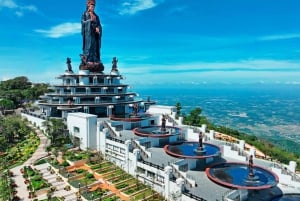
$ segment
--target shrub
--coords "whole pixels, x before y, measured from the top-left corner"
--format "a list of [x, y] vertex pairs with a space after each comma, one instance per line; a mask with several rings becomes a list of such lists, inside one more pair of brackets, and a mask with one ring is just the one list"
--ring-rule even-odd
[[90, 179], [94, 177], [92, 173], [88, 173], [86, 176], [86, 178]]
[[36, 165], [38, 165], [43, 164], [48, 162], [44, 159], [42, 159], [37, 161], [33, 164]]
[[75, 158], [77, 160], [81, 160], [82, 158], [82, 156], [80, 155], [76, 155]]
[[75, 171], [79, 174], [84, 172], [84, 170], [82, 169], [78, 169]]
[[71, 189], [70, 185], [68, 185], [64, 187], [64, 190], [68, 191], [72, 190]]
[[62, 164], [62, 166], [66, 167], [70, 165], [69, 164], [67, 161], [64, 161]]

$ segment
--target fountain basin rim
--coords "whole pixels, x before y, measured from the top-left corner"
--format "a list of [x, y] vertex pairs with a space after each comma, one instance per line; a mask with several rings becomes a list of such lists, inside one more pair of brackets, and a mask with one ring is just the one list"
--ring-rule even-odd
[[165, 138], [177, 135], [179, 135], [182, 133], [183, 129], [175, 126], [166, 126], [166, 128], [177, 129], [179, 130], [179, 134], [176, 133], [172, 134], [174, 133], [162, 134], [156, 134], [142, 133], [137, 131], [138, 129], [155, 128], [161, 128], [161, 126], [147, 126], [143, 127], [139, 127], [135, 128], [132, 130], [134, 134], [141, 137], [145, 137], [160, 138]]
[[279, 178], [276, 174], [264, 167], [256, 165], [253, 166], [253, 168], [256, 168], [261, 169], [270, 173], [274, 178], [275, 183], [274, 185], [266, 184], [268, 185], [254, 186], [244, 186], [232, 184], [223, 181], [215, 177], [210, 174], [210, 169], [214, 168], [215, 167], [227, 164], [230, 165], [239, 165], [248, 166], [248, 163], [236, 162], [227, 162], [223, 163], [218, 163], [211, 166], [207, 168], [206, 169], [205, 171], [208, 178], [212, 181], [218, 184], [223, 186], [232, 188], [236, 189], [255, 190], [262, 190], [271, 188], [278, 184], [279, 180]]

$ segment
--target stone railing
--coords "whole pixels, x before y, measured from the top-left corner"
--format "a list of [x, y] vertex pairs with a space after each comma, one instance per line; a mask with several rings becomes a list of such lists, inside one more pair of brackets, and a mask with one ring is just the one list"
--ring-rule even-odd
[[134, 148], [138, 148], [141, 152], [141, 156], [147, 158], [151, 157], [150, 156], [144, 149], [141, 145], [134, 140], [132, 140], [132, 144]]
[[206, 200], [205, 199], [195, 195], [188, 192], [184, 192], [182, 193], [185, 197], [186, 196], [193, 199], [197, 201], [208, 201]]
[[104, 122], [104, 127], [108, 129], [111, 136], [112, 137], [117, 137], [117, 134], [116, 133], [110, 125], [105, 121]]
[[188, 179], [186, 175], [181, 172], [172, 164], [171, 166], [173, 170], [173, 174], [175, 177], [184, 179], [185, 183], [185, 185], [189, 185], [189, 187], [195, 187], [196, 184], [194, 180], [194, 182], [190, 181], [190, 179]]
[[164, 168], [165, 167], [161, 166], [158, 165], [147, 161], [141, 160], [140, 162], [144, 164], [155, 168], [160, 170], [164, 170]]
[[274, 162], [273, 164], [273, 168], [274, 167], [282, 170], [281, 171], [282, 174], [291, 176], [291, 180], [297, 182], [299, 182], [300, 184], [300, 176], [295, 173], [291, 171], [281, 164]]
[[174, 125], [173, 126], [179, 125], [178, 124], [173, 118], [168, 115], [166, 115], [168, 122], [170, 122]]

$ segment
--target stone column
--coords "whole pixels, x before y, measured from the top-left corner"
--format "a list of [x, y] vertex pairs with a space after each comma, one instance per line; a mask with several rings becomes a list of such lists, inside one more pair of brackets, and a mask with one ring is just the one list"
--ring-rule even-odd
[[178, 178], [176, 181], [176, 182], [178, 189], [178, 190], [180, 193], [184, 192], [185, 188], [184, 186], [185, 182], [183, 178]]
[[206, 133], [207, 124], [206, 126], [206, 124], [202, 124], [201, 129], [204, 134]]
[[107, 105], [107, 116], [110, 117], [108, 116], [112, 115], [112, 110], [114, 106], [113, 105], [109, 105], [108, 107]]
[[129, 166], [130, 168], [129, 159], [129, 151], [131, 147], [131, 142], [130, 140], [126, 140], [125, 143], [126, 147], [125, 152], [125, 156], [124, 167], [123, 169], [129, 173]]
[[137, 171], [137, 162], [140, 158], [140, 150], [139, 149], [135, 149], [134, 148], [133, 153], [135, 156], [135, 157], [132, 162], [133, 162], [133, 168], [135, 171], [135, 175], [134, 175], [135, 177], [137, 173], [136, 169]]
[[288, 168], [291, 172], [295, 173], [296, 171], [297, 163], [294, 161], [290, 161], [289, 164]]
[[[79, 85], [88, 85], [89, 83], [89, 77], [87, 76], [80, 76], [79, 79]], [[90, 74], [89, 70], [79, 70], [79, 75], [89, 75]]]
[[245, 140], [239, 140], [239, 148], [242, 150], [244, 150], [245, 146]]
[[214, 130], [210, 130], [209, 134], [210, 138], [210, 140], [214, 140], [214, 136], [215, 132]]
[[169, 198], [170, 196], [170, 179], [172, 171], [172, 167], [168, 166], [167, 165], [164, 169], [164, 177], [165, 189], [164, 196], [165, 198]]
[[178, 119], [178, 124], [179, 126], [182, 125], [183, 119], [184, 118], [180, 116]]
[[255, 147], [251, 147], [250, 149], [250, 153], [248, 154], [253, 155], [253, 159], [254, 157], [255, 159], [256, 149]]

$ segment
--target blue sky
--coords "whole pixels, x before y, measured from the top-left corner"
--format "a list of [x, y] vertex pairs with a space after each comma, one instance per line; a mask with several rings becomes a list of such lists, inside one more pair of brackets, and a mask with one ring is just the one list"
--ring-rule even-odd
[[[119, 60], [118, 66], [121, 73], [127, 78], [124, 82], [139, 86], [167, 85], [171, 83], [179, 85], [191, 84], [195, 85], [210, 83], [271, 83], [300, 84], [300, 0], [294, 0], [162, 0], [96, 0], [96, 12], [100, 17], [103, 28], [103, 32], [101, 53], [106, 72], [110, 72], [112, 57], [116, 56]], [[56, 77], [67, 69], [65, 62], [67, 57], [71, 57], [73, 70], [77, 72], [80, 58], [82, 40], [80, 32], [81, 27], [80, 23], [81, 15], [85, 8], [85, 0], [68, 1], [48, 0], [0, 0], [0, 22], [1, 26], [0, 37], [0, 81], [24, 75], [34, 82], [41, 82], [54, 83]]]

